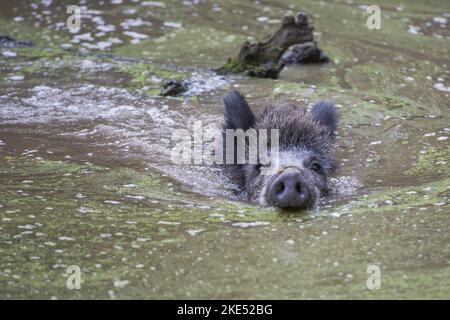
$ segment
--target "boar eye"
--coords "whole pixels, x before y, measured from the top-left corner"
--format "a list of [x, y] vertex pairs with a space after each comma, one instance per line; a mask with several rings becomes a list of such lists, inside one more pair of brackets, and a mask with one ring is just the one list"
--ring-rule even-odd
[[311, 170], [312, 170], [320, 174], [322, 173], [322, 167], [319, 163], [315, 162], [313, 164], [312, 162], [311, 168], [310, 166]]

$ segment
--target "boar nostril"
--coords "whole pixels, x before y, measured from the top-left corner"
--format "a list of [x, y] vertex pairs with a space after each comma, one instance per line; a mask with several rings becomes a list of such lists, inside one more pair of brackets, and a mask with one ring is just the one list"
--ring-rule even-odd
[[285, 183], [284, 185], [283, 181], [280, 181], [275, 187], [275, 192], [278, 194], [282, 194], [284, 192], [285, 188]]
[[311, 202], [311, 195], [310, 190], [306, 182], [299, 171], [290, 171], [289, 172], [285, 172], [279, 175], [272, 184], [267, 193], [268, 202], [281, 208], [305, 208], [309, 206]]

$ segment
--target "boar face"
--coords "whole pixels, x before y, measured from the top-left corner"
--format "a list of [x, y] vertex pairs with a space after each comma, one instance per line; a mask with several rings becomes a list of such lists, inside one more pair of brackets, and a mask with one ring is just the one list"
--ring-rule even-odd
[[[253, 164], [225, 164], [225, 172], [242, 190], [250, 201], [265, 205], [278, 207], [284, 209], [301, 209], [312, 208], [316, 206], [320, 197], [328, 193], [328, 179], [335, 171], [337, 167], [336, 162], [330, 154], [334, 138], [334, 133], [337, 127], [338, 117], [336, 110], [331, 103], [323, 102], [318, 102], [309, 113], [303, 107], [292, 105], [270, 105], [259, 116], [255, 117], [242, 95], [234, 91], [225, 98], [225, 112], [224, 129], [267, 129], [269, 134], [268, 142], [270, 142], [270, 129], [278, 129], [279, 141], [278, 164], [273, 169], [269, 169], [259, 163]], [[269, 143], [268, 154], [272, 151]], [[267, 171], [261, 175], [263, 169]]]

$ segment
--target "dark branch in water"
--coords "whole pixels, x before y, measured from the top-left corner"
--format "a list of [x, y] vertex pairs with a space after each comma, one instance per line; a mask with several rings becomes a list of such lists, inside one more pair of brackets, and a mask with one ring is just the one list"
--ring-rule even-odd
[[238, 73], [243, 73], [250, 76], [265, 78], [277, 78], [279, 73], [284, 66], [284, 62], [280, 59], [283, 55], [291, 46], [306, 43], [314, 43], [313, 28], [309, 24], [308, 19], [305, 13], [299, 12], [295, 17], [291, 15], [285, 16], [279, 29], [270, 37], [266, 40], [261, 42], [253, 43], [246, 41], [241, 48], [238, 57], [229, 59], [227, 63], [222, 67], [216, 70], [219, 74]]
[[9, 48], [31, 47], [35, 45], [34, 44], [33, 42], [29, 40], [23, 41], [17, 40], [9, 36], [5, 36], [0, 36], [0, 47]]

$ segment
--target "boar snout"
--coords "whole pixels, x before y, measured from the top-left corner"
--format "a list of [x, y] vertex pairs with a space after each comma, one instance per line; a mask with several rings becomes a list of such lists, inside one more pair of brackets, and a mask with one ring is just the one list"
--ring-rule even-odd
[[281, 173], [273, 182], [269, 187], [267, 196], [268, 198], [268, 202], [275, 206], [285, 209], [304, 209], [310, 207], [313, 199], [311, 190], [306, 181], [302, 176], [301, 172], [296, 170], [290, 170]]

